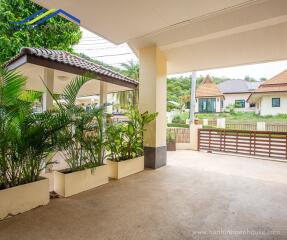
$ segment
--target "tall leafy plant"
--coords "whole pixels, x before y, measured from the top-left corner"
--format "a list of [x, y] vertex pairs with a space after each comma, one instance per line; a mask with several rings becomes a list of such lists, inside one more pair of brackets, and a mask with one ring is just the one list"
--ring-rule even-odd
[[142, 156], [144, 151], [143, 146], [143, 135], [145, 130], [145, 126], [156, 118], [158, 114], [156, 113], [151, 113], [145, 112], [141, 114], [137, 108], [130, 108], [129, 113], [128, 111], [127, 115], [129, 119], [127, 122], [115, 123], [110, 124], [107, 128], [107, 147], [110, 153], [109, 158], [114, 161], [121, 161], [137, 157]]
[[24, 90], [25, 83], [26, 79], [13, 71], [9, 71], [1, 68], [0, 71], [0, 156], [0, 188], [7, 188], [39, 180], [40, 172], [50, 163], [46, 160], [48, 155], [53, 151], [56, 145], [54, 137], [58, 131], [68, 124], [69, 118], [62, 112], [48, 112], [37, 114], [33, 114], [33, 104], [38, 95], [34, 92]]
[[79, 106], [76, 105], [76, 98], [82, 86], [92, 79], [88, 76], [80, 76], [71, 81], [65, 89], [62, 98], [62, 103], [56, 101], [60, 110], [66, 112], [72, 120], [72, 123], [60, 132], [59, 137], [60, 149], [69, 167], [69, 171], [74, 171], [96, 167], [102, 165], [105, 157], [104, 150], [105, 141], [104, 136], [104, 129], [103, 125], [104, 121], [104, 114], [105, 106], [98, 107], [94, 105], [88, 111]]

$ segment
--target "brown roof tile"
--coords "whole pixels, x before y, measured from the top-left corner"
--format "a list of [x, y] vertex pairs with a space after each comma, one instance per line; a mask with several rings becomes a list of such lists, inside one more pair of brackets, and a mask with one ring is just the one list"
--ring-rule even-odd
[[255, 97], [261, 94], [270, 93], [274, 93], [287, 92], [287, 70], [284, 71], [278, 74], [272, 78], [263, 82], [253, 93], [249, 96], [248, 101], [253, 102]]
[[41, 48], [22, 48], [20, 54], [19, 54], [7, 62], [4, 66], [7, 66], [12, 63], [19, 58], [25, 55], [30, 55], [49, 60], [75, 67], [83, 70], [88, 72], [92, 72], [96, 74], [100, 74], [110, 78], [112, 78], [138, 86], [138, 82], [128, 77], [122, 75], [116, 72], [95, 63], [82, 58], [62, 50], [53, 50]]
[[222, 92], [220, 90], [216, 84], [214, 83], [212, 78], [208, 75], [207, 75], [205, 79], [203, 81], [199, 86], [196, 91], [196, 97], [212, 97], [223, 96]]
[[265, 81], [259, 86], [262, 86], [272, 84], [272, 85], [275, 84], [287, 84], [287, 70], [284, 71], [278, 74], [272, 78]]

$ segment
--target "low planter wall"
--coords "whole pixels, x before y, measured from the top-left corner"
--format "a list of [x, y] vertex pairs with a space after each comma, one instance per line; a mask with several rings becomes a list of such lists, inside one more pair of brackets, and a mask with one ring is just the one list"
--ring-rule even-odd
[[110, 178], [119, 179], [136, 173], [140, 172], [144, 170], [144, 156], [140, 157], [139, 157], [132, 159], [118, 162], [110, 161], [108, 159], [107, 163], [109, 168], [109, 176]]
[[175, 141], [173, 142], [167, 142], [167, 151], [176, 151], [176, 142]]
[[0, 220], [6, 218], [7, 216], [14, 215], [28, 211], [39, 206], [46, 205], [49, 203], [49, 179], [43, 179], [36, 182], [26, 184], [14, 187], [8, 189], [0, 190]]
[[104, 165], [98, 167], [94, 169], [87, 169], [75, 172], [69, 173], [64, 173], [56, 171], [54, 173], [54, 191], [60, 195], [64, 197], [68, 197], [91, 189], [107, 183], [108, 183], [108, 165]]

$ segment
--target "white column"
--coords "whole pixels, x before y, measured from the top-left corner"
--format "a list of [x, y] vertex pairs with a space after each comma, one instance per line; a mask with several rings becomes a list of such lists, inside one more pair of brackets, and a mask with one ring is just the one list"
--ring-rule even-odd
[[[42, 108], [43, 112], [49, 110], [53, 108], [53, 98], [49, 92], [53, 93], [54, 89], [54, 69], [44, 68], [43, 73], [43, 78], [45, 85], [46, 85], [45, 90], [43, 94], [42, 101]], [[48, 87], [49, 91], [47, 89]]]
[[151, 123], [147, 126], [147, 130], [144, 135], [145, 164], [146, 167], [153, 168], [157, 168], [166, 165], [166, 90], [166, 84], [167, 68], [166, 59], [164, 55], [156, 46], [139, 49], [140, 67], [139, 96], [139, 108], [141, 112], [149, 111], [151, 113], [158, 112], [158, 116], [156, 120]]
[[190, 125], [194, 123], [195, 115], [196, 95], [195, 97], [196, 93], [196, 81], [197, 75], [195, 70], [193, 73], [192, 71], [191, 87], [191, 92], [190, 109]]
[[105, 82], [101, 82], [100, 85], [100, 105], [107, 103], [107, 83]]

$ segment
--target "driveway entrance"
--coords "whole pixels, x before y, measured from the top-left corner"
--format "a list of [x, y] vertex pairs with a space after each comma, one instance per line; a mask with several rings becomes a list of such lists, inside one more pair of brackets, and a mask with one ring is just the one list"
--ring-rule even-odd
[[0, 240], [51, 240], [60, 240], [67, 239], [71, 240], [90, 239], [131, 240], [135, 239], [144, 240], [163, 239], [167, 240], [214, 239], [238, 239], [242, 240], [259, 239], [287, 239], [287, 213], [286, 209], [287, 197], [287, 164], [262, 160], [189, 151], [168, 152], [168, 166], [155, 170], [148, 170], [77, 195], [66, 199], [53, 199], [50, 204], [0, 222]]

